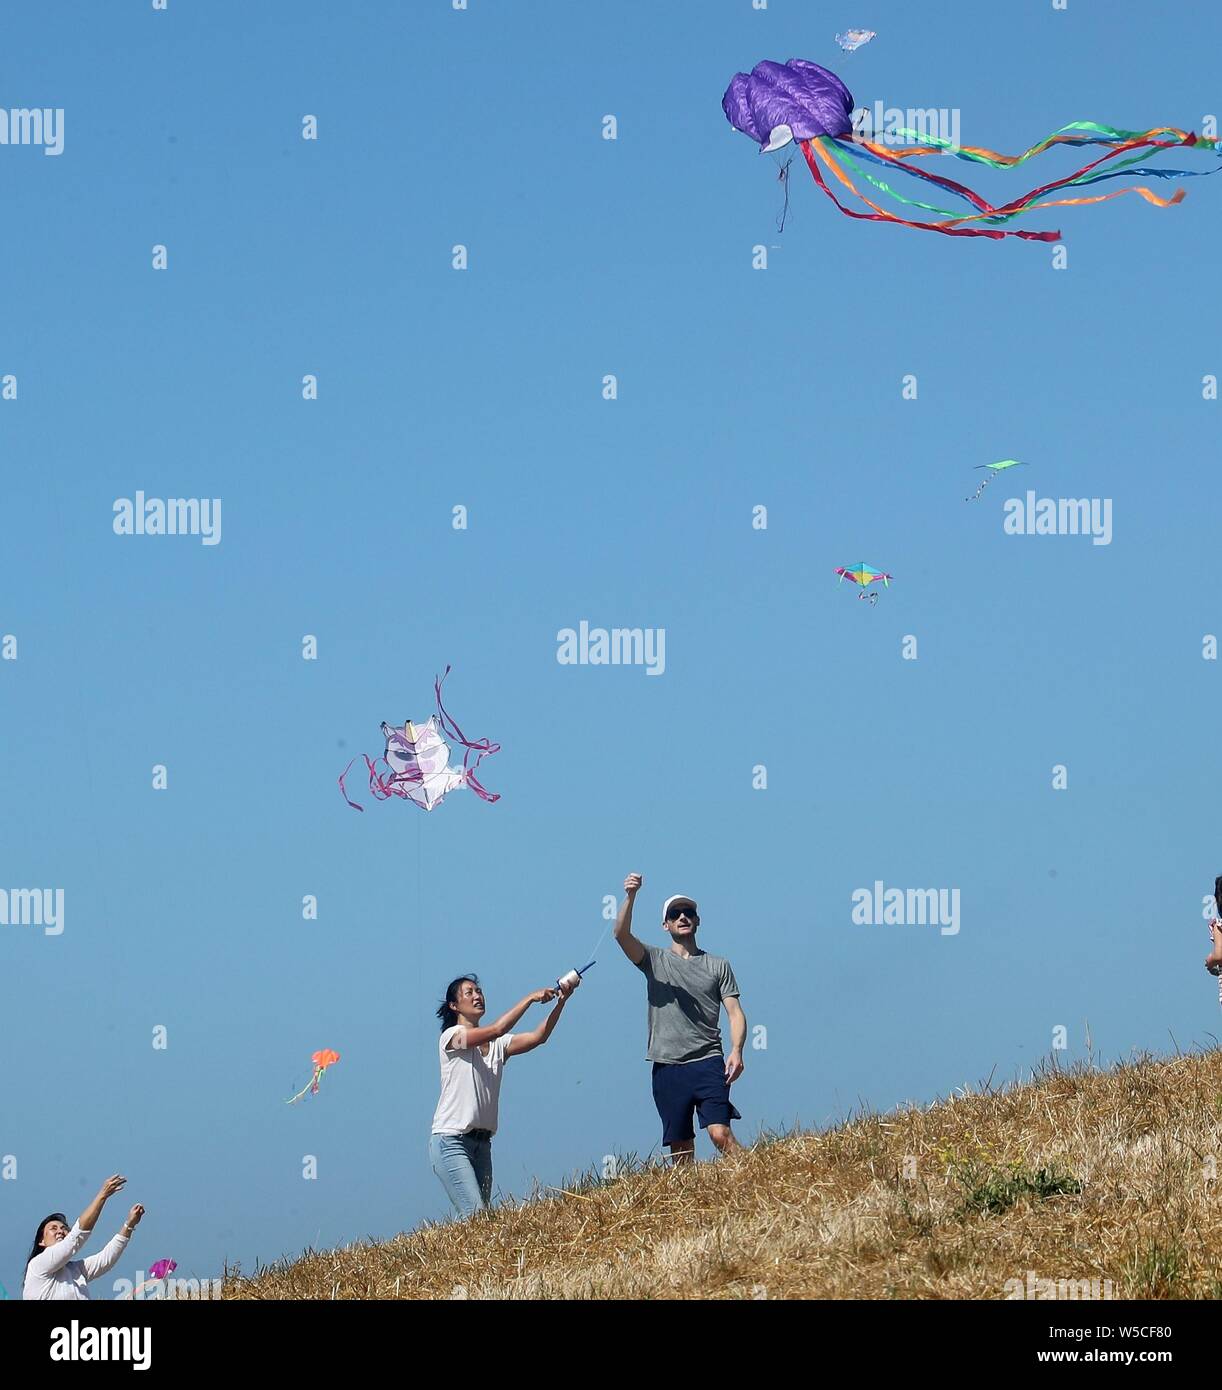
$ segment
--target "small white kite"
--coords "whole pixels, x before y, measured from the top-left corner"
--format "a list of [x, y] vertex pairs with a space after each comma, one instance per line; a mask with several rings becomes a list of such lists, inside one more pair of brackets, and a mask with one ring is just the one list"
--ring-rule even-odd
[[870, 42], [876, 35], [875, 31], [853, 28], [835, 36], [837, 44], [846, 52], [852, 52]]

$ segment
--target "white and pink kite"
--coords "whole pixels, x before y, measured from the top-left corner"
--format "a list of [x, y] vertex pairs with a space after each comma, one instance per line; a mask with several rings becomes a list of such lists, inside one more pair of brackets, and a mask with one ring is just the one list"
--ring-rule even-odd
[[[369, 773], [370, 792], [378, 801], [398, 797], [411, 801], [425, 811], [431, 811], [453, 790], [466, 785], [483, 800], [494, 803], [500, 795], [488, 792], [476, 778], [475, 771], [483, 758], [499, 751], [500, 745], [485, 739], [474, 742], [467, 740], [442, 705], [441, 685], [451, 669], [447, 666], [445, 674], [434, 683], [438, 714], [420, 725], [409, 720], [400, 728], [382, 722], [381, 728], [386, 741], [385, 754], [374, 760], [363, 754]], [[450, 765], [451, 751], [445, 737], [451, 738], [465, 749], [461, 768]], [[365, 809], [346, 795], [345, 780], [356, 759], [354, 758], [338, 779], [340, 790], [349, 806], [361, 811]], [[379, 772], [378, 763], [384, 763], [389, 771]]]

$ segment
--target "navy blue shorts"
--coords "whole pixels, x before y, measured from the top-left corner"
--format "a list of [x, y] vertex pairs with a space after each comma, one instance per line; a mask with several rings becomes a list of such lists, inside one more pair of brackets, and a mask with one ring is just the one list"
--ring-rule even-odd
[[698, 1114], [701, 1128], [706, 1128], [711, 1124], [725, 1125], [742, 1117], [730, 1101], [730, 1089], [725, 1080], [725, 1062], [723, 1057], [717, 1056], [693, 1062], [673, 1064], [654, 1063], [652, 1075], [652, 1085], [655, 1104], [663, 1123], [663, 1145], [671, 1145], [694, 1139], [693, 1110]]

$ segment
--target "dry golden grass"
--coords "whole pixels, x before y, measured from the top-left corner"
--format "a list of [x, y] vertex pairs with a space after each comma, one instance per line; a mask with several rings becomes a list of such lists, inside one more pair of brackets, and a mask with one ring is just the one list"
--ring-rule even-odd
[[760, 1142], [737, 1159], [700, 1163], [690, 1170], [643, 1169], [604, 1184], [588, 1176], [560, 1195], [507, 1204], [470, 1222], [430, 1225], [390, 1241], [304, 1255], [245, 1277], [226, 1275], [224, 1297], [260, 1299], [966, 1298], [1002, 1299], [1008, 1279], [1110, 1279], [1114, 1298], [1201, 1298], [1222, 1296], [1222, 1215], [1212, 1157], [1222, 1151], [1222, 1052], [1163, 1060], [1144, 1059], [1110, 1070], [1046, 1068], [1034, 1083], [1002, 1089], [974, 1088], [931, 1106], [853, 1120], [835, 1129]]

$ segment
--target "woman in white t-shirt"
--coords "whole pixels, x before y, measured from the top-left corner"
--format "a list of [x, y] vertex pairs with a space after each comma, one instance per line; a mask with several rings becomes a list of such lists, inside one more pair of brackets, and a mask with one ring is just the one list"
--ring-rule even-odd
[[106, 1201], [125, 1186], [126, 1178], [115, 1174], [104, 1183], [96, 1196], [70, 1228], [63, 1213], [55, 1213], [40, 1222], [26, 1268], [23, 1292], [24, 1300], [89, 1300], [88, 1282], [107, 1273], [118, 1262], [145, 1210], [138, 1204], [131, 1208], [122, 1228], [98, 1254], [77, 1260], [73, 1258], [91, 1234]]
[[[1214, 899], [1218, 914], [1210, 921], [1211, 950], [1205, 961], [1206, 968], [1213, 975], [1222, 977], [1222, 875], [1215, 879]], [[1219, 1000], [1222, 1004], [1222, 978], [1219, 978]]]
[[[432, 1124], [429, 1151], [433, 1169], [462, 1218], [491, 1206], [492, 1182], [491, 1139], [497, 1128], [499, 1092], [505, 1060], [540, 1047], [551, 1035], [572, 989], [568, 986], [537, 990], [526, 996], [490, 1026], [479, 1026], [485, 1011], [483, 991], [476, 976], [468, 975], [453, 979], [437, 1012], [442, 1028], [440, 1039], [441, 1093]], [[514, 1034], [510, 1031], [532, 1003], [545, 1003], [557, 998], [556, 1006], [534, 1031]]]

